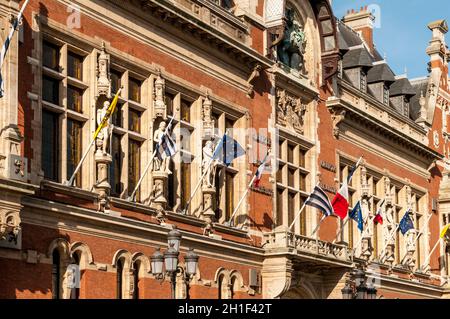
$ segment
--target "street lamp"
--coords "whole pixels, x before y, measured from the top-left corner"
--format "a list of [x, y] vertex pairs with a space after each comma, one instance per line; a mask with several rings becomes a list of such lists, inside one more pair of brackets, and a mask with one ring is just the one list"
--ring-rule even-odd
[[343, 299], [376, 299], [377, 293], [377, 289], [374, 287], [373, 282], [367, 285], [367, 277], [364, 271], [359, 268], [353, 275], [353, 277], [350, 282], [347, 282], [345, 286], [341, 291]]
[[[170, 276], [171, 290], [171, 295], [172, 299], [175, 299], [176, 283], [176, 277], [178, 273], [183, 273], [183, 279], [188, 287], [190, 281], [196, 273], [199, 257], [191, 247], [184, 258], [185, 262], [186, 270], [178, 266], [179, 258], [179, 250], [182, 236], [175, 226], [168, 234], [168, 249], [162, 254], [159, 247], [150, 258], [151, 260], [152, 274], [159, 280], [164, 280], [166, 275]], [[163, 270], [163, 266], [165, 266], [165, 271]]]

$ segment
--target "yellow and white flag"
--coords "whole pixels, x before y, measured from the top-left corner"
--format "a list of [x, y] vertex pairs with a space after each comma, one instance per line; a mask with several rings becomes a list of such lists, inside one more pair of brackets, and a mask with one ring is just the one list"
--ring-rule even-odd
[[441, 239], [444, 238], [448, 231], [450, 227], [450, 224], [447, 224], [442, 230], [440, 234], [440, 237]]
[[116, 94], [107, 111], [101, 122], [96, 131], [94, 134], [93, 139], [95, 140], [97, 137], [100, 131], [104, 128], [112, 114], [114, 114], [119, 98], [122, 88], [120, 88]]

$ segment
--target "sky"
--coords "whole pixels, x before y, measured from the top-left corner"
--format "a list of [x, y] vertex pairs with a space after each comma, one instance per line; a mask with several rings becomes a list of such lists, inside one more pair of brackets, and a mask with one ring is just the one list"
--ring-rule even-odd
[[[430, 22], [442, 19], [446, 19], [450, 23], [450, 0], [333, 0], [332, 3], [334, 14], [340, 19], [345, 15], [348, 9], [354, 9], [359, 11], [362, 6], [372, 5], [372, 8], [379, 9], [380, 14], [380, 18], [374, 30], [374, 39], [376, 47], [382, 56], [386, 56], [387, 61], [396, 75], [405, 74], [405, 69], [409, 78], [414, 78], [427, 76], [427, 65], [429, 58], [425, 51], [431, 39], [431, 32], [427, 26]], [[450, 32], [447, 36], [447, 43], [450, 44]]]

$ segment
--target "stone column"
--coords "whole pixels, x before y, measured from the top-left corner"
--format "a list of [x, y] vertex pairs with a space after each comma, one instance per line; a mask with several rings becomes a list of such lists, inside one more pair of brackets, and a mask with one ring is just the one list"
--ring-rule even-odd
[[[99, 196], [99, 202], [98, 211], [101, 212], [107, 213], [110, 211], [109, 200], [110, 191], [111, 187], [108, 181], [108, 167], [112, 162], [112, 158], [110, 154], [104, 154], [101, 150], [101, 148], [98, 148], [95, 154], [95, 158], [97, 175], [97, 182], [95, 188]], [[97, 147], [101, 147], [103, 142], [99, 139], [97, 139]]]

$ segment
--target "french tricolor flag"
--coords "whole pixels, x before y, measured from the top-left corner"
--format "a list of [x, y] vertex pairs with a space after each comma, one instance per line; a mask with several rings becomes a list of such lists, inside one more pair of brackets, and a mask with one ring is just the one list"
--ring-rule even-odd
[[255, 188], [259, 187], [259, 184], [261, 180], [263, 173], [270, 170], [270, 158], [269, 154], [267, 154], [260, 166], [258, 168], [255, 175], [254, 186]]
[[334, 210], [334, 213], [338, 216], [343, 220], [347, 217], [349, 208], [349, 198], [348, 185], [351, 181], [354, 173], [361, 163], [362, 161], [362, 156], [355, 166], [351, 170], [347, 179], [345, 179], [341, 188], [335, 196], [332, 201], [332, 205]]

